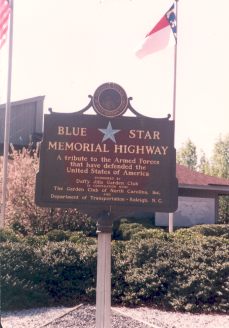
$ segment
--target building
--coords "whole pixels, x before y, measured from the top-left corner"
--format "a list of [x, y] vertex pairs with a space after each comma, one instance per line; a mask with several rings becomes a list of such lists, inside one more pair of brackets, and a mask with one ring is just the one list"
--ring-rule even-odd
[[[44, 96], [40, 96], [36, 97], [13, 102], [11, 104], [10, 130], [9, 142], [14, 145], [15, 148], [27, 147], [30, 143], [36, 141], [36, 138], [40, 140], [43, 130], [43, 108]], [[0, 154], [3, 154], [4, 135], [5, 115], [5, 111], [6, 105], [0, 105]]]
[[[212, 224], [217, 222], [219, 197], [223, 195], [229, 195], [229, 179], [220, 178], [206, 175], [202, 173], [196, 172], [191, 170], [185, 166], [177, 164], [177, 173], [176, 173], [178, 180], [178, 208], [174, 215], [174, 226], [190, 226], [200, 224]], [[158, 226], [168, 226], [168, 213], [156, 213], [155, 218], [155, 224]]]

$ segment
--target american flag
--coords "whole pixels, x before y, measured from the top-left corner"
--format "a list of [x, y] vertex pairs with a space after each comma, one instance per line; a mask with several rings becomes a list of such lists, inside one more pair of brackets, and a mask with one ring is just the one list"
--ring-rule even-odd
[[6, 0], [0, 0], [0, 50], [4, 43], [5, 43], [7, 34], [8, 26], [8, 22], [10, 10], [9, 2]]

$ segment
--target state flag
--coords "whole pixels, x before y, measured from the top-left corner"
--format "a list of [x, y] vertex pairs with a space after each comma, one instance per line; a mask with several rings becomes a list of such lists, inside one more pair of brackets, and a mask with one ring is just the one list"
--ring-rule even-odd
[[176, 42], [176, 19], [175, 8], [174, 3], [172, 6], [155, 26], [146, 36], [142, 43], [135, 53], [137, 57], [142, 58], [148, 55], [161, 50], [165, 48], [170, 45], [174, 45]]

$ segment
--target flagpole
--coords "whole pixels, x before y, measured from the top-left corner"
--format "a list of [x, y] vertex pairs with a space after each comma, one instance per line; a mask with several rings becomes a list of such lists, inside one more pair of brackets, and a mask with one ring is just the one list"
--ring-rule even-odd
[[178, 35], [178, 0], [174, 0], [176, 1], [176, 41], [174, 49], [174, 79], [173, 96], [173, 118], [175, 124], [176, 114], [176, 97], [177, 79], [177, 53]]
[[8, 72], [7, 77], [8, 75], [7, 88], [7, 98], [5, 112], [5, 119], [4, 142], [3, 164], [2, 185], [2, 200], [0, 218], [0, 227], [4, 229], [5, 221], [6, 200], [7, 184], [7, 174], [8, 158], [9, 148], [10, 126], [11, 103], [11, 87], [12, 65], [12, 61], [13, 39], [13, 0], [9, 0], [10, 9], [9, 32], [9, 37], [8, 60]]
[[[176, 1], [176, 41], [174, 49], [174, 71], [173, 90], [173, 107], [172, 118], [174, 122], [174, 144], [175, 142], [175, 129], [176, 111], [176, 98], [177, 80], [177, 53], [178, 35], [178, 0], [174, 0]], [[174, 213], [169, 213], [169, 232], [173, 232], [174, 224]]]

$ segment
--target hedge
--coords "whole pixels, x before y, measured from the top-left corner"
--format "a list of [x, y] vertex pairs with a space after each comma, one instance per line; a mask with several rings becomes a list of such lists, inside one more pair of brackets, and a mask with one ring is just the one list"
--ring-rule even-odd
[[1, 244], [1, 266], [2, 308], [6, 309], [23, 308], [39, 306], [46, 306], [50, 304], [74, 304], [84, 300], [92, 300], [95, 295], [96, 250], [95, 246], [79, 245], [70, 242], [48, 243], [44, 245], [31, 246], [23, 242], [19, 243], [5, 242]]
[[211, 224], [207, 225], [197, 225], [190, 228], [189, 227], [189, 231], [196, 233], [198, 233], [205, 236], [212, 236], [225, 238], [229, 239], [229, 224], [220, 224], [216, 225]]
[[[202, 235], [204, 228], [182, 229], [173, 234], [169, 234], [161, 230], [140, 228], [135, 225], [136, 229], [127, 241], [116, 240], [112, 241], [112, 300], [114, 304], [137, 305], [146, 304], [160, 307], [165, 309], [196, 312], [220, 312], [224, 313], [229, 311], [228, 301], [229, 297], [229, 240], [221, 236], [228, 228], [223, 231], [214, 233], [220, 237]], [[2, 305], [3, 309], [23, 308], [59, 304], [75, 304], [86, 301], [95, 302], [96, 270], [96, 246], [95, 239], [86, 237], [83, 233], [75, 232], [71, 234], [65, 233], [69, 240], [58, 242], [48, 242], [48, 236], [22, 237], [16, 237], [8, 231], [4, 236], [0, 245], [1, 251]]]
[[166, 309], [174, 310], [198, 312], [203, 311], [218, 311], [225, 312], [229, 311], [229, 306], [228, 302], [229, 294], [229, 265], [228, 261], [229, 253], [229, 243], [225, 240], [212, 237], [208, 238], [202, 237], [197, 237], [185, 242], [183, 238], [175, 237], [165, 242], [159, 238], [140, 240], [138, 243], [133, 240], [126, 242], [115, 242], [113, 249], [113, 298], [115, 302], [123, 303], [127, 305], [138, 305], [147, 304], [156, 305]]

